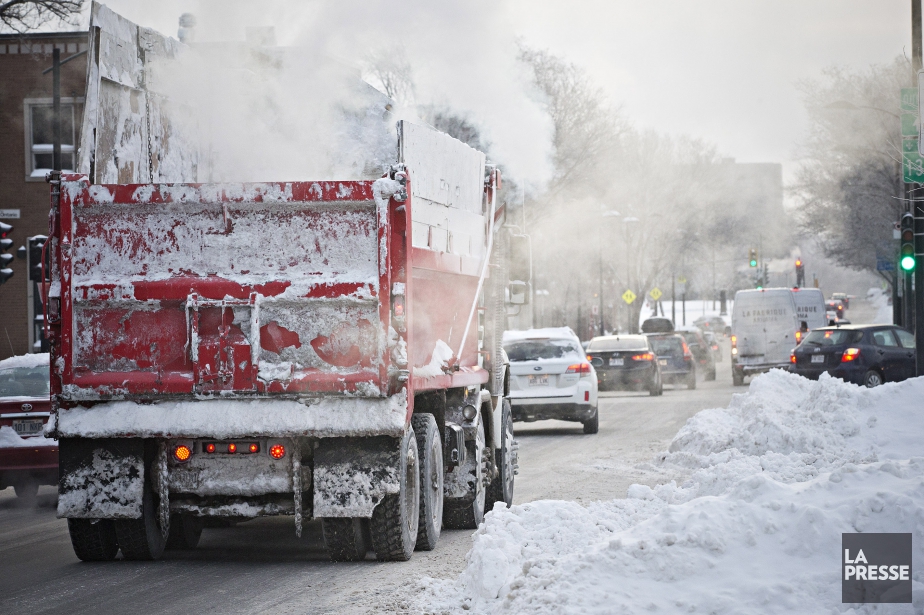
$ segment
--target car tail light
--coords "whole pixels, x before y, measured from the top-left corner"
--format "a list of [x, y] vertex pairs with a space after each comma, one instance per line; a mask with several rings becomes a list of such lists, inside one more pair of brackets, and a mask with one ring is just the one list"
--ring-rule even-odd
[[792, 364], [796, 364], [797, 361], [796, 356], [793, 352], [792, 354], [791, 352], [790, 361]]
[[227, 446], [227, 452], [232, 454], [237, 452], [237, 445], [234, 443], [229, 443]]
[[185, 445], [177, 445], [174, 449], [173, 454], [174, 458], [180, 462], [185, 462], [189, 460], [191, 456], [192, 452], [189, 446]]
[[569, 366], [566, 372], [567, 373], [589, 374], [591, 371], [591, 367], [589, 363], [582, 363], [580, 364], [573, 364]]
[[274, 444], [270, 449], [270, 455], [275, 459], [280, 459], [285, 456], [285, 447], [280, 444]]
[[654, 355], [649, 352], [645, 353], [632, 356], [632, 359], [636, 361], [650, 361], [654, 360]]
[[841, 362], [848, 362], [856, 360], [860, 354], [860, 348], [847, 348], [843, 353], [841, 358]]
[[584, 397], [584, 401], [587, 402], [589, 402], [589, 391], [585, 391]]

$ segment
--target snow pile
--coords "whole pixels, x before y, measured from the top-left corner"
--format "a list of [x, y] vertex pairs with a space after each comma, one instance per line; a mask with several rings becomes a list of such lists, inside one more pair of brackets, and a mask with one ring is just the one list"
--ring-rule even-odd
[[873, 321], [876, 324], [893, 324], [893, 308], [891, 304], [889, 295], [881, 289], [877, 288], [870, 288], [867, 293], [867, 299], [877, 311]]
[[[924, 378], [867, 390], [827, 377], [813, 382], [780, 370], [756, 378], [747, 394], [736, 395], [728, 408], [700, 411], [680, 431], [658, 463], [679, 465], [694, 471], [685, 485], [631, 486], [627, 498], [583, 506], [571, 502], [543, 501], [492, 511], [474, 536], [465, 571], [454, 581], [424, 579], [418, 607], [426, 613], [599, 613], [698, 612], [715, 613], [872, 612], [875, 606], [841, 605], [839, 576], [841, 532], [914, 532], [915, 558], [918, 562], [924, 542], [924, 458], [918, 456], [924, 427], [918, 401], [924, 394]], [[913, 569], [915, 601], [924, 597], [917, 563]]]

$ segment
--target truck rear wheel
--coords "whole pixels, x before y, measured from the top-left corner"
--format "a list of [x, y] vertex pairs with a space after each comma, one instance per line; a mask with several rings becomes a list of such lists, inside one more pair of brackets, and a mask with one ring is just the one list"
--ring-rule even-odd
[[171, 516], [169, 533], [167, 539], [165, 549], [172, 550], [177, 550], [192, 549], [196, 548], [200, 540], [203, 527], [203, 521], [198, 517], [186, 514], [175, 514]]
[[358, 518], [323, 518], [322, 525], [324, 540], [331, 560], [335, 562], [362, 561], [365, 557], [370, 547], [367, 535], [369, 531], [367, 520]]
[[68, 519], [68, 528], [73, 548], [76, 555], [81, 561], [111, 561], [116, 557], [119, 548], [112, 520]]
[[399, 493], [386, 495], [381, 502], [375, 507], [370, 524], [372, 545], [378, 559], [384, 561], [407, 561], [412, 555], [417, 539], [418, 532], [420, 491], [417, 442], [413, 429], [408, 429], [402, 441], [398, 471], [400, 487]]
[[166, 545], [166, 540], [159, 521], [158, 508], [153, 491], [148, 483], [144, 489], [142, 509], [142, 517], [138, 519], [120, 519], [113, 522], [118, 543], [126, 560], [155, 560], [161, 557]]
[[513, 425], [509, 400], [503, 399], [501, 422], [503, 433], [499, 443], [499, 447], [495, 449], [495, 460], [498, 472], [487, 489], [485, 510], [491, 510], [496, 502], [503, 502], [508, 508], [513, 504], [514, 478], [516, 471], [516, 446], [513, 434]]
[[412, 426], [415, 432], [420, 460], [420, 500], [418, 530], [415, 549], [427, 551], [435, 549], [441, 532], [443, 516], [443, 459], [442, 444], [437, 423], [432, 414], [415, 414], [412, 418]]
[[443, 520], [446, 527], [452, 529], [476, 529], [483, 522], [486, 499], [485, 474], [483, 453], [485, 445], [485, 435], [483, 422], [479, 419], [475, 440], [466, 442], [466, 460], [464, 465], [456, 467], [449, 479], [453, 484], [453, 492], [464, 490], [468, 493], [463, 496], [445, 500]]

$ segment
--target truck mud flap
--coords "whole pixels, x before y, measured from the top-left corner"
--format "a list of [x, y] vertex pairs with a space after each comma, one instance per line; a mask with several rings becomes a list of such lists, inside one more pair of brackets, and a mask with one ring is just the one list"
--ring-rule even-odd
[[387, 494], [397, 494], [400, 490], [400, 483], [398, 474], [400, 439], [381, 436], [364, 438], [328, 438], [320, 440], [314, 454], [313, 476], [314, 480], [314, 517], [319, 518], [371, 518], [374, 508]]
[[144, 439], [104, 439], [64, 438], [59, 441], [59, 493], [57, 513], [58, 518], [131, 519], [141, 518], [144, 487]]

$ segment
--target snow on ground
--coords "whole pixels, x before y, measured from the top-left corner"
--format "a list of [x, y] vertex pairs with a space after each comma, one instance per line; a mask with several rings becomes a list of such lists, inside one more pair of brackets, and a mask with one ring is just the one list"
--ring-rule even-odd
[[889, 301], [890, 297], [886, 292], [878, 288], [870, 288], [867, 294], [867, 299], [877, 311], [873, 321], [874, 324], [893, 324], [893, 308]]
[[[492, 511], [476, 533], [463, 573], [455, 580], [422, 579], [416, 607], [427, 613], [795, 613], [878, 613], [877, 606], [841, 604], [841, 532], [910, 532], [914, 534], [914, 602], [924, 603], [921, 566], [924, 543], [924, 457], [920, 457], [924, 426], [919, 400], [924, 396], [924, 378], [865, 389], [825, 376], [815, 382], [778, 370], [754, 379], [747, 394], [736, 394], [728, 408], [704, 410], [691, 418], [655, 463], [687, 469], [693, 473], [683, 485], [631, 486], [625, 499], [583, 505], [561, 501], [540, 501]], [[911, 612], [909, 604], [886, 612]]]

